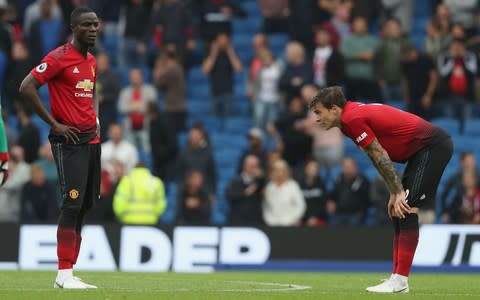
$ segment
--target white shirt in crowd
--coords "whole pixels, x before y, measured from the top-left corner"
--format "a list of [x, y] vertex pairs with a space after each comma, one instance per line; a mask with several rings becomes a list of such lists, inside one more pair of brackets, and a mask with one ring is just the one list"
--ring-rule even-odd
[[138, 162], [138, 151], [136, 147], [131, 143], [123, 139], [119, 144], [115, 144], [110, 140], [103, 143], [102, 142], [101, 157], [102, 168], [109, 172], [113, 176], [113, 161], [120, 161], [123, 165], [125, 174], [129, 174], [130, 171], [135, 167]]
[[325, 87], [327, 85], [326, 78], [326, 66], [327, 62], [331, 55], [333, 51], [331, 47], [330, 46], [326, 47], [316, 48], [313, 61], [314, 73], [314, 79], [315, 83], [321, 87]]
[[258, 97], [260, 101], [267, 102], [277, 102], [280, 96], [279, 91], [278, 83], [281, 76], [283, 68], [281, 63], [277, 60], [268, 67], [262, 67], [262, 68], [259, 74], [260, 78], [260, 89]]
[[267, 184], [265, 192], [265, 198], [263, 202], [263, 216], [267, 225], [272, 226], [293, 226], [298, 225], [306, 209], [306, 204], [301, 190], [296, 181], [290, 179], [281, 185], [280, 186], [272, 181]]

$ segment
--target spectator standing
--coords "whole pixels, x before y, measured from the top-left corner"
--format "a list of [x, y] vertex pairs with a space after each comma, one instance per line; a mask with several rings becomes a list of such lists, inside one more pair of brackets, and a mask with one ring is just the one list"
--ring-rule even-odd
[[312, 64], [306, 59], [304, 47], [299, 42], [289, 42], [286, 47], [285, 52], [287, 63], [287, 65], [283, 73], [279, 83], [281, 91], [285, 93], [287, 102], [287, 106], [293, 97], [298, 96], [303, 85], [308, 84], [313, 82], [313, 73]]
[[163, 2], [157, 10], [152, 15], [148, 29], [145, 35], [144, 42], [147, 46], [152, 39], [155, 50], [155, 53], [166, 46], [172, 45], [174, 48], [181, 64], [185, 66], [188, 52], [194, 50], [195, 46], [194, 32], [192, 22], [192, 13], [189, 6], [184, 1], [178, 0], [168, 0], [159, 2]]
[[150, 124], [150, 134], [149, 138], [151, 149], [153, 166], [152, 173], [156, 176], [160, 177], [165, 184], [167, 184], [175, 179], [175, 162], [178, 150], [176, 131], [172, 130], [171, 125], [160, 111], [156, 103], [150, 102], [148, 108]]
[[262, 64], [255, 81], [253, 97], [255, 126], [262, 129], [265, 133], [267, 128], [267, 124], [274, 122], [276, 120], [281, 108], [280, 103], [280, 98], [279, 81], [282, 74], [283, 67], [280, 61], [276, 59], [270, 51], [265, 49], [260, 52], [259, 56], [261, 60]]
[[210, 76], [210, 84], [212, 99], [212, 112], [214, 115], [223, 119], [230, 115], [233, 102], [234, 72], [238, 72], [242, 71], [243, 66], [235, 51], [228, 35], [224, 33], [221, 33], [212, 44], [209, 55], [207, 57], [204, 61], [202, 67], [202, 71]]
[[225, 196], [229, 204], [229, 214], [228, 221], [230, 225], [263, 225], [262, 208], [263, 192], [265, 185], [265, 181], [264, 172], [260, 164], [259, 158], [255, 155], [249, 154], [242, 161], [242, 172], [229, 183], [225, 191]]
[[443, 34], [449, 34], [450, 31], [452, 26], [452, 22], [451, 13], [447, 5], [443, 3], [441, 3], [436, 6], [434, 18], [437, 18], [439, 22], [440, 27], [440, 32]]
[[6, 76], [5, 93], [6, 97], [11, 103], [13, 109], [16, 109], [20, 105], [26, 108], [30, 108], [26, 102], [21, 98], [18, 88], [20, 85], [25, 75], [31, 70], [34, 65], [32, 60], [28, 49], [25, 43], [21, 41], [13, 42], [12, 51], [12, 59], [9, 66]]
[[451, 40], [451, 35], [449, 31], [442, 31], [442, 25], [438, 17], [434, 17], [427, 23], [427, 33], [425, 37], [424, 47], [425, 49], [425, 53], [427, 54], [435, 61], [440, 53], [447, 48]]
[[401, 84], [401, 61], [402, 55], [401, 50], [410, 47], [410, 43], [406, 38], [402, 36], [402, 29], [400, 21], [397, 19], [388, 19], [382, 29], [382, 39], [375, 55], [375, 59], [376, 71], [382, 94], [383, 101], [395, 100], [399, 101], [403, 100]]
[[129, 75], [130, 85], [121, 89], [118, 107], [120, 113], [125, 116], [124, 121], [125, 133], [126, 137], [131, 143], [135, 144], [138, 149], [142, 149], [146, 153], [150, 153], [148, 137], [148, 119], [147, 112], [148, 102], [157, 102], [157, 90], [150, 84], [144, 83], [144, 79], [141, 70], [135, 68], [130, 71]]
[[164, 111], [163, 115], [167, 123], [175, 133], [178, 133], [186, 130], [187, 107], [185, 99], [185, 94], [186, 90], [185, 83], [185, 76], [183, 68], [176, 59], [176, 49], [171, 45], [167, 45], [159, 59], [157, 59], [153, 73], [153, 81], [157, 88], [164, 92]]
[[[41, 18], [42, 12], [42, 6], [45, 2], [51, 0], [36, 0], [26, 7], [23, 19], [23, 33], [25, 37], [29, 37], [31, 29], [34, 22]], [[50, 13], [53, 18], [59, 18], [63, 19], [63, 14], [61, 9], [59, 5], [55, 2], [47, 4], [50, 5]], [[70, 12], [71, 10], [67, 11]]]
[[478, 61], [475, 54], [467, 50], [463, 40], [454, 39], [451, 44], [449, 50], [442, 52], [438, 58], [438, 67], [440, 78], [440, 89], [441, 98], [438, 105], [438, 109], [446, 116], [457, 118], [460, 123], [460, 132], [463, 132], [465, 120], [472, 118], [475, 105], [474, 100], [474, 83], [476, 75], [478, 71]]
[[35, 163], [31, 165], [31, 180], [25, 183], [22, 188], [21, 193], [21, 222], [33, 222], [48, 223], [55, 222], [59, 215], [59, 207], [56, 201], [56, 194], [54, 186], [46, 179], [45, 174], [42, 168], [39, 164]]
[[[313, 41], [313, 30], [316, 24], [320, 24], [329, 19], [332, 15], [326, 10], [319, 6], [317, 1], [313, 0], [299, 0], [295, 1], [289, 1], [289, 34], [291, 40], [299, 42], [305, 50], [306, 49], [310, 54], [313, 47], [312, 43]], [[321, 1], [324, 2], [331, 2], [329, 1]]]
[[96, 56], [97, 62], [97, 77], [95, 90], [99, 105], [99, 118], [101, 121], [101, 138], [103, 143], [107, 137], [107, 131], [111, 124], [116, 122], [118, 117], [117, 108], [120, 89], [120, 81], [117, 75], [110, 68], [110, 57], [105, 53], [101, 53]]
[[65, 41], [66, 37], [65, 27], [61, 16], [54, 16], [52, 13], [54, 2], [53, 0], [42, 0], [40, 3], [40, 17], [32, 23], [29, 35], [27, 36], [30, 53], [33, 61], [39, 61], [47, 54]]
[[314, 51], [313, 61], [314, 83], [321, 87], [336, 85], [342, 86], [345, 82], [345, 62], [343, 56], [338, 49], [332, 46], [330, 34], [327, 29], [319, 28], [315, 31], [315, 43], [316, 47]]
[[335, 182], [334, 188], [331, 194], [331, 198], [327, 203], [327, 209], [329, 216], [329, 224], [334, 225], [360, 225], [364, 224], [364, 221], [366, 210], [369, 205], [369, 183], [367, 178], [362, 174], [358, 172], [356, 163], [351, 157], [346, 157], [343, 162], [343, 170]]
[[269, 50], [268, 42], [266, 34], [262, 33], [256, 33], [252, 39], [252, 46], [254, 54], [250, 61], [249, 65], [248, 74], [247, 95], [250, 99], [253, 95], [254, 89], [254, 84], [257, 78], [258, 73], [262, 67], [262, 61], [259, 54], [265, 50]]
[[119, 67], [123, 68], [142, 67], [146, 65], [146, 57], [147, 47], [143, 42], [145, 31], [145, 23], [139, 20], [149, 20], [150, 16], [146, 3], [142, 0], [126, 0], [120, 11], [118, 26], [122, 36], [119, 45], [117, 62]]
[[415, 48], [408, 48], [403, 50], [402, 49], [403, 57], [402, 84], [404, 101], [408, 108], [408, 111], [421, 117], [427, 120], [431, 118], [432, 102], [438, 79], [438, 74], [432, 59]]
[[352, 32], [343, 38], [341, 42], [340, 49], [345, 59], [345, 69], [347, 80], [347, 95], [349, 99], [376, 99], [380, 98], [380, 94], [379, 87], [376, 80], [373, 61], [378, 42], [377, 37], [368, 33], [368, 25], [367, 20], [363, 17], [355, 17], [352, 23]]
[[265, 189], [265, 197], [262, 205], [263, 217], [268, 226], [298, 226], [300, 223], [306, 209], [306, 204], [301, 190], [297, 182], [291, 178], [289, 168], [286, 161], [280, 160], [274, 164], [271, 180], [267, 185]]
[[180, 190], [179, 196], [177, 202], [178, 207], [177, 212], [177, 224], [186, 226], [193, 225], [206, 225], [210, 223], [211, 213], [211, 199], [207, 191], [203, 185], [203, 176], [201, 172], [195, 171], [191, 171], [187, 176], [184, 184]]
[[246, 16], [245, 11], [237, 4], [235, 0], [199, 0], [191, 2], [195, 11], [200, 18], [200, 27], [201, 37], [204, 43], [204, 48], [205, 52], [208, 52], [209, 44], [218, 37], [219, 34], [223, 33], [230, 37], [232, 29], [232, 21], [234, 17], [238, 17], [242, 18]]

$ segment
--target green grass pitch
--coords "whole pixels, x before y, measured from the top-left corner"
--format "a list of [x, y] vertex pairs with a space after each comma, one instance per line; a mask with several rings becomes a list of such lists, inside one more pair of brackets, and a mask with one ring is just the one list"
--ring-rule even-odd
[[218, 272], [211, 274], [145, 273], [125, 273], [117, 272], [111, 273], [101, 272], [93, 273], [77, 272], [86, 282], [98, 285], [100, 289], [78, 291], [53, 289], [54, 272], [40, 272], [6, 271], [0, 273], [0, 300], [17, 299], [39, 300], [98, 299], [105, 300], [126, 299], [209, 299], [342, 299], [436, 299], [480, 299], [480, 274], [412, 274], [410, 280], [410, 293], [391, 295], [372, 294], [364, 292], [365, 287], [378, 283], [389, 274], [359, 273], [294, 273], [280, 272], [276, 273], [260, 272]]

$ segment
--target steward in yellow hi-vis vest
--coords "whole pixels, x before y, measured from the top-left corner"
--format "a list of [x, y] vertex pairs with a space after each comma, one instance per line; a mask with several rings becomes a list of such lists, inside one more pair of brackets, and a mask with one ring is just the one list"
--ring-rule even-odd
[[153, 176], [149, 170], [145, 166], [137, 165], [130, 173], [122, 178], [119, 183], [115, 192], [113, 203], [113, 209], [117, 219], [123, 224], [131, 224], [152, 225], [157, 224], [159, 219], [166, 207], [165, 192], [163, 182], [157, 177]]

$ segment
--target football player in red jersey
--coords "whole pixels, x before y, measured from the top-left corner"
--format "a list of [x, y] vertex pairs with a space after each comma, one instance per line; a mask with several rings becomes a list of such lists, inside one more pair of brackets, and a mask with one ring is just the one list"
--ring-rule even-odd
[[[49, 138], [57, 167], [63, 198], [60, 216], [58, 221], [57, 240], [58, 271], [54, 286], [56, 288], [78, 289], [95, 288], [97, 287], [84, 283], [80, 278], [73, 276], [73, 267], [76, 263], [81, 245], [81, 229], [85, 214], [99, 197], [100, 185], [100, 144], [98, 114], [98, 103], [94, 98], [94, 92], [96, 76], [96, 61], [93, 55], [88, 52], [89, 48], [95, 44], [99, 23], [97, 16], [90, 8], [81, 7], [73, 10], [71, 14], [71, 29], [73, 33], [73, 40], [51, 51], [25, 78], [20, 87], [20, 93], [33, 104], [36, 112], [41, 118], [51, 126]], [[37, 90], [42, 84], [47, 84], [49, 90], [51, 113], [43, 105]]]
[[[388, 213], [393, 222], [394, 228], [393, 251], [393, 272], [389, 279], [378, 285], [367, 288], [368, 292], [392, 293], [409, 292], [408, 278], [418, 241], [419, 230], [418, 215], [419, 208], [427, 201], [435, 201], [435, 195], [439, 182], [444, 170], [452, 155], [453, 145], [450, 136], [443, 130], [417, 116], [386, 105], [378, 104], [365, 104], [357, 102], [347, 101], [340, 87], [329, 87], [320, 90], [310, 103], [309, 107], [316, 115], [318, 123], [326, 129], [337, 127], [359, 147], [365, 151], [384, 180], [390, 192], [390, 198], [388, 204]], [[407, 163], [402, 179], [398, 177], [392, 162]]]

